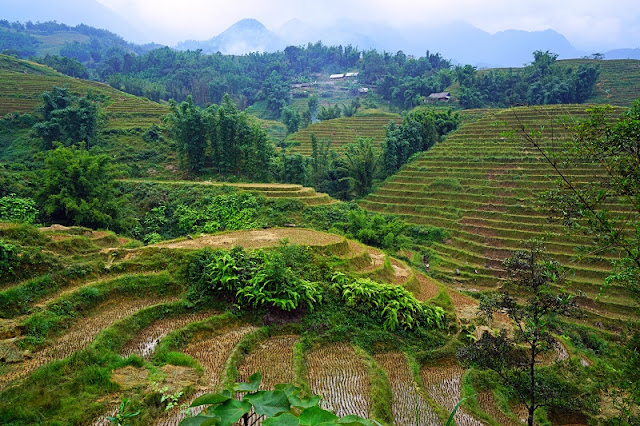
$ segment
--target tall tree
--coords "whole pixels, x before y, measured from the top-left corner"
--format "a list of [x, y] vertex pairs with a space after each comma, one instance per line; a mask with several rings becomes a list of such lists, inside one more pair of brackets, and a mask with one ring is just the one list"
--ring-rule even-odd
[[541, 367], [540, 355], [552, 349], [556, 343], [550, 328], [550, 320], [555, 316], [569, 313], [574, 306], [570, 296], [554, 294], [550, 285], [559, 279], [557, 264], [546, 260], [540, 247], [534, 240], [527, 251], [517, 252], [504, 262], [513, 294], [506, 292], [498, 294], [481, 302], [480, 309], [490, 319], [496, 311], [506, 314], [511, 320], [515, 333], [512, 339], [505, 330], [495, 335], [485, 330], [480, 339], [457, 352], [457, 357], [465, 365], [494, 371], [505, 385], [509, 387], [526, 407], [528, 412], [528, 426], [534, 426], [534, 412], [541, 407], [562, 407], [577, 397], [577, 391], [568, 384], [555, 380], [555, 375], [545, 375], [545, 368]]
[[200, 173], [205, 164], [205, 154], [207, 147], [207, 143], [206, 128], [202, 110], [194, 104], [192, 97], [188, 96], [186, 101], [181, 102], [180, 104], [172, 103], [171, 108], [172, 112], [168, 115], [168, 119], [171, 124], [171, 130], [175, 137], [177, 144], [177, 150], [181, 168], [191, 175], [196, 175]]
[[33, 128], [36, 135], [42, 138], [44, 142], [44, 149], [49, 150], [53, 148], [54, 142], [60, 142], [64, 145], [68, 146], [83, 142], [87, 150], [92, 145], [96, 137], [98, 128], [98, 109], [97, 100], [91, 96], [79, 97], [71, 93], [68, 88], [54, 87], [51, 91], [42, 93], [43, 104], [39, 109], [43, 120], [35, 124]]
[[41, 189], [38, 195], [38, 199], [46, 215], [52, 222], [68, 225], [79, 225], [94, 228], [108, 228], [118, 230], [123, 228], [121, 221], [124, 211], [122, 203], [116, 199], [113, 170], [108, 155], [92, 155], [85, 151], [74, 148], [59, 147], [49, 152], [45, 158], [45, 166]]
[[351, 193], [357, 197], [361, 197], [367, 194], [371, 188], [379, 170], [380, 164], [380, 158], [374, 147], [371, 139], [358, 137], [358, 143], [348, 145], [345, 154], [343, 167], [349, 183]]

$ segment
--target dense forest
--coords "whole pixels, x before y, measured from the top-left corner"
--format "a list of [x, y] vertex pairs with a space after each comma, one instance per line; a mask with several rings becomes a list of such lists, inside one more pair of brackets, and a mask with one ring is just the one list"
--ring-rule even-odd
[[[191, 95], [196, 105], [220, 104], [225, 94], [229, 94], [241, 110], [261, 100], [268, 100], [273, 118], [280, 118], [281, 110], [289, 101], [289, 84], [311, 81], [316, 73], [340, 73], [349, 70], [361, 70], [359, 77], [362, 83], [376, 87], [381, 97], [399, 110], [410, 109], [421, 104], [429, 94], [443, 91], [457, 82], [460, 87], [459, 101], [462, 107], [503, 106], [525, 104], [582, 103], [590, 96], [599, 73], [598, 66], [583, 64], [575, 69], [556, 66], [556, 54], [540, 51], [534, 52], [532, 64], [522, 69], [479, 71], [470, 65], [455, 66], [440, 54], [427, 51], [423, 57], [414, 58], [399, 51], [395, 53], [361, 50], [353, 46], [327, 46], [320, 42], [299, 46], [290, 46], [278, 53], [253, 53], [239, 56], [216, 54], [206, 55], [199, 51], [178, 51], [167, 47], [134, 45], [109, 32], [82, 25], [71, 27], [53, 22], [41, 23], [12, 23], [0, 20], [0, 51], [25, 58], [30, 57], [70, 76], [95, 79], [106, 82], [118, 89], [156, 101], [173, 99], [181, 102]], [[58, 55], [35, 56], [36, 48], [41, 42], [31, 34], [71, 31], [90, 37], [86, 44], [75, 41], [64, 44]]]

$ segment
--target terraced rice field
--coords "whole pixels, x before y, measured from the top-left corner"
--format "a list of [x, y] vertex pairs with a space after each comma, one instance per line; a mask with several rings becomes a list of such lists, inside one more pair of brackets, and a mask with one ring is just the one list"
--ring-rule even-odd
[[436, 412], [422, 396], [418, 390], [418, 386], [408, 365], [405, 356], [401, 353], [387, 353], [377, 355], [374, 357], [379, 366], [384, 370], [390, 381], [393, 398], [393, 402], [392, 407], [395, 424], [400, 426], [427, 425], [433, 425], [441, 423], [439, 418]]
[[145, 329], [134, 337], [120, 352], [123, 357], [127, 357], [133, 354], [139, 355], [149, 360], [153, 354], [156, 347], [160, 340], [170, 333], [191, 323], [203, 320], [216, 314], [212, 311], [189, 314], [174, 318], [161, 319]]
[[[204, 369], [206, 378], [206, 384], [198, 391], [194, 395], [192, 400], [199, 396], [208, 392], [212, 392], [217, 391], [221, 376], [228, 358], [235, 346], [248, 334], [254, 332], [258, 328], [251, 326], [245, 326], [232, 329], [220, 335], [195, 341], [191, 343], [185, 348], [183, 352], [197, 360]], [[163, 418], [157, 421], [156, 426], [176, 426], [187, 416], [178, 410], [172, 410]], [[200, 408], [192, 409], [193, 415], [202, 411]]]
[[260, 389], [273, 389], [276, 384], [294, 383], [296, 379], [294, 372], [293, 359], [293, 348], [300, 336], [286, 335], [284, 336], [274, 336], [258, 344], [256, 348], [243, 359], [238, 367], [239, 381], [246, 382], [253, 373], [260, 371], [262, 378]]
[[167, 181], [127, 179], [123, 181], [133, 183], [167, 185], [181, 185], [185, 186], [200, 185], [216, 186], [220, 187], [225, 186], [235, 187], [241, 190], [258, 193], [268, 199], [290, 198], [298, 200], [308, 205], [328, 205], [338, 202], [325, 193], [317, 193], [313, 188], [305, 187], [296, 184], [256, 183], [229, 183], [206, 181]]
[[[425, 389], [433, 400], [450, 412], [452, 411], [461, 398], [461, 381], [464, 370], [452, 360], [451, 363], [446, 363], [431, 367], [423, 367], [420, 371], [420, 375]], [[465, 412], [464, 409], [458, 409], [454, 418], [457, 425], [474, 426], [480, 426], [484, 424]]]
[[367, 369], [363, 362], [350, 344], [335, 344], [314, 349], [307, 354], [307, 365], [309, 385], [314, 393], [322, 396], [321, 407], [333, 411], [339, 416], [353, 414], [363, 417], [368, 417], [370, 404], [369, 391], [369, 381]]
[[2, 84], [0, 88], [0, 116], [14, 112], [25, 113], [30, 112], [41, 103], [41, 94], [46, 91], [50, 91], [54, 86], [63, 87], [68, 87], [71, 92], [80, 95], [85, 95], [90, 91], [108, 98], [103, 112], [106, 119], [106, 129], [122, 127], [121, 119], [126, 118], [125, 122], [130, 126], [140, 127], [159, 122], [160, 118], [169, 112], [169, 107], [146, 99], [127, 94], [102, 83], [68, 77], [45, 66], [0, 55], [0, 80]]
[[[222, 383], [228, 381], [233, 368], [237, 369], [236, 380], [245, 380], [256, 371], [262, 372], [262, 388], [273, 388], [277, 383], [307, 382], [312, 390], [323, 397], [323, 406], [336, 411], [340, 415], [355, 414], [368, 418], [371, 405], [370, 372], [366, 362], [351, 344], [345, 343], [311, 348], [303, 354], [307, 375], [297, 378], [298, 366], [294, 366], [294, 348], [300, 337], [296, 335], [274, 335], [264, 338], [258, 326], [238, 322], [231, 317], [217, 316], [214, 310], [194, 312], [182, 305], [179, 286], [171, 290], [173, 279], [161, 263], [153, 271], [135, 272], [137, 262], [145, 256], [145, 247], [129, 251], [123, 247], [129, 240], [104, 232], [55, 226], [32, 230], [48, 238], [51, 250], [64, 250], [68, 241], [87, 246], [81, 257], [62, 251], [61, 261], [67, 263], [89, 256], [100, 255], [103, 262], [109, 261], [118, 273], [84, 277], [35, 299], [23, 315], [1, 320], [3, 344], [20, 341], [23, 322], [35, 315], [55, 309], [81, 294], [103, 294], [104, 298], [87, 305], [63, 324], [29, 355], [14, 364], [0, 363], [0, 393], [24, 385], [29, 377], [38, 376], [38, 368], [69, 357], [91, 347], [97, 341], [108, 342], [144, 318], [148, 318], [118, 346], [117, 353], [125, 357], [134, 354], [151, 361], [158, 344], [166, 337], [171, 342], [180, 342], [171, 350], [190, 356], [202, 367], [204, 374], [200, 379], [192, 369], [168, 365], [159, 368], [163, 383], [187, 383], [194, 386], [194, 392], [180, 402], [188, 403], [199, 395], [220, 389]], [[419, 296], [423, 301], [438, 294], [443, 286], [432, 279], [422, 276], [402, 262], [392, 258], [384, 276], [385, 254], [378, 250], [336, 235], [304, 229], [282, 228], [276, 229], [233, 232], [163, 244], [163, 250], [194, 250], [205, 246], [222, 247], [238, 244], [251, 248], [273, 246], [286, 236], [294, 243], [314, 245], [343, 260], [363, 276], [381, 276], [387, 282], [399, 285], [417, 285]], [[439, 419], [433, 404], [417, 386], [403, 353], [375, 355], [376, 361], [388, 375], [394, 397], [393, 411], [397, 424], [412, 424], [417, 415], [422, 424], [437, 424]], [[129, 365], [111, 372], [111, 380], [131, 384], [122, 386], [100, 399], [101, 404], [88, 413], [94, 424], [107, 425], [106, 416], [114, 414], [121, 398], [141, 386], [151, 390], [151, 370]], [[177, 407], [148, 421], [160, 425], [177, 425], [185, 417]], [[4, 238], [16, 225], [0, 224]], [[252, 339], [259, 339], [246, 354], [243, 344]], [[136, 292], [121, 290], [135, 282]], [[24, 284], [17, 283], [5, 287], [4, 292]], [[114, 250], [122, 252], [116, 256], [108, 255]], [[197, 330], [180, 336], [183, 330]], [[15, 332], [7, 339], [11, 326]], [[157, 252], [158, 247], [152, 247], [150, 252]], [[225, 245], [222, 240], [235, 243]]]
[[380, 146], [385, 141], [385, 128], [391, 120], [400, 123], [400, 118], [397, 114], [381, 113], [367, 115], [339, 118], [315, 123], [304, 129], [290, 135], [285, 141], [296, 144], [292, 150], [303, 155], [311, 155], [312, 150], [310, 139], [311, 132], [317, 137], [318, 141], [327, 140], [331, 140], [330, 148], [338, 152], [342, 152], [347, 144], [353, 143], [357, 142], [358, 137], [371, 138], [376, 146]]
[[[622, 287], [613, 287], [596, 300], [615, 254], [588, 254], [578, 261], [576, 248], [580, 245], [588, 245], [589, 241], [584, 235], [567, 236], [566, 229], [559, 224], [548, 220], [548, 211], [541, 205], [540, 194], [555, 187], [555, 173], [522, 135], [511, 136], [503, 133], [522, 124], [529, 130], [539, 132], [539, 141], [550, 151], [559, 150], [570, 136], [563, 121], [585, 117], [585, 105], [565, 105], [488, 111], [483, 118], [465, 123], [444, 141], [406, 166], [358, 204], [372, 211], [397, 213], [410, 222], [441, 227], [450, 231], [452, 237], [448, 241], [431, 245], [435, 258], [430, 264], [434, 276], [453, 282], [462, 288], [471, 290], [497, 287], [505, 276], [501, 261], [523, 247], [522, 241], [535, 237], [544, 237], [548, 255], [568, 268], [569, 290], [583, 295], [582, 304], [595, 318], [615, 320], [635, 313], [635, 305]], [[598, 165], [575, 162], [563, 171], [579, 182], [604, 174]], [[615, 212], [623, 209], [619, 204], [612, 203], [608, 206]]]
[[177, 298], [149, 298], [128, 300], [114, 298], [96, 308], [91, 315], [78, 321], [72, 326], [60, 337], [54, 340], [51, 344], [40, 351], [33, 353], [30, 358], [21, 363], [11, 365], [11, 370], [0, 376], [0, 391], [8, 384], [17, 379], [21, 379], [34, 371], [39, 367], [53, 361], [65, 358], [77, 351], [86, 348], [94, 339], [98, 333], [120, 319], [124, 318], [146, 307], [169, 302]]

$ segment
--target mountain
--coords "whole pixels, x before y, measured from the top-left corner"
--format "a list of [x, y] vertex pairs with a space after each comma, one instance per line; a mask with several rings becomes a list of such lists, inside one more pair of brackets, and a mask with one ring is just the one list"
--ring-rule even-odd
[[129, 41], [139, 41], [143, 38], [139, 25], [135, 25], [113, 11], [94, 0], [56, 0], [55, 2], [46, 0], [0, 0], [1, 19], [24, 22], [30, 21], [35, 22], [42, 22], [55, 21], [71, 25], [84, 24], [116, 33]]
[[392, 52], [403, 51], [414, 56], [422, 56], [428, 51], [441, 53], [444, 57], [461, 64], [469, 63], [481, 67], [518, 67], [532, 61], [532, 52], [536, 50], [549, 51], [558, 54], [560, 58], [575, 58], [585, 55], [572, 46], [564, 36], [553, 30], [533, 31], [509, 30], [491, 34], [463, 22], [458, 22], [438, 27], [430, 27], [420, 26], [397, 29], [382, 23], [365, 23], [347, 19], [341, 19], [328, 26], [318, 27], [304, 22], [298, 19], [291, 20], [275, 31], [271, 31], [256, 19], [246, 19], [238, 22], [219, 35], [207, 41], [188, 41], [180, 43], [175, 47], [182, 50], [191, 49], [201, 49], [206, 53], [220, 52], [230, 54], [242, 54], [255, 51], [266, 52], [281, 50], [288, 45], [304, 45], [321, 41], [326, 45], [352, 45], [364, 50], [369, 49]]
[[604, 57], [606, 59], [640, 59], [640, 49], [636, 48], [634, 49], [628, 48], [630, 49], [617, 49], [605, 52]]
[[271, 52], [284, 49], [288, 44], [274, 33], [270, 31], [261, 23], [254, 19], [242, 19], [217, 36], [207, 41], [194, 41], [192, 40], [179, 43], [176, 48], [180, 50], [191, 50], [202, 49], [204, 53], [211, 53], [220, 52], [224, 54], [232, 54], [236, 55], [245, 54], [251, 52]]

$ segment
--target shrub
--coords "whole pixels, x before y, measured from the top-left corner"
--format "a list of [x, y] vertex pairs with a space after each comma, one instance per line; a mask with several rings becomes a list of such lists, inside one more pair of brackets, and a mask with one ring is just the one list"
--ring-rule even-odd
[[34, 223], [38, 212], [35, 206], [35, 201], [30, 198], [25, 198], [17, 197], [15, 193], [10, 195], [0, 198], [0, 220], [13, 222]]

